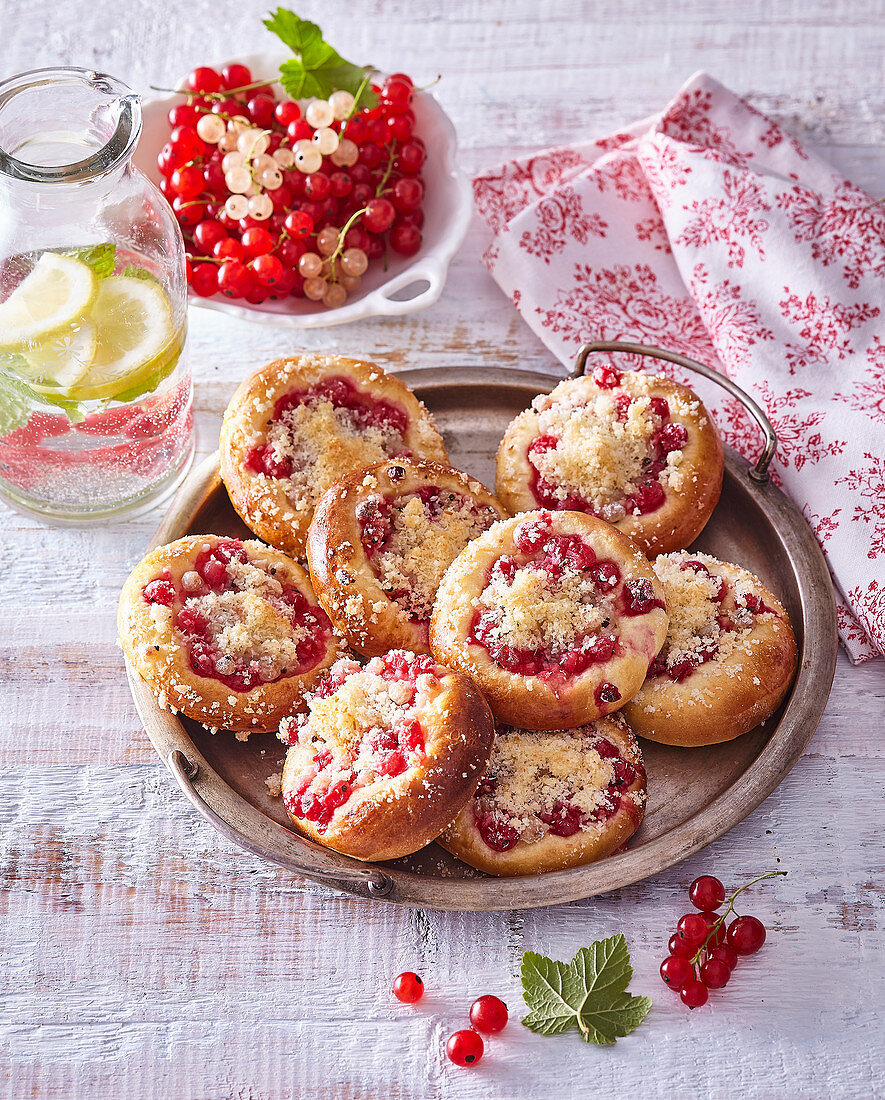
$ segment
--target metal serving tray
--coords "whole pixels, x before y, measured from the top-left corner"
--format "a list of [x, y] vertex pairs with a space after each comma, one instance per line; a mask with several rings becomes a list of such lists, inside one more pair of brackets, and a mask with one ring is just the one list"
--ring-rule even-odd
[[[695, 547], [751, 569], [779, 596], [790, 614], [799, 647], [798, 674], [791, 693], [775, 717], [736, 741], [692, 750], [642, 742], [648, 777], [648, 804], [644, 821], [624, 852], [583, 867], [536, 876], [496, 879], [476, 872], [433, 844], [412, 856], [377, 864], [362, 863], [305, 840], [291, 829], [281, 799], [270, 797], [265, 778], [281, 770], [285, 749], [273, 735], [253, 735], [246, 744], [223, 732], [213, 735], [197, 723], [160, 709], [152, 692], [130, 668], [129, 681], [138, 712], [156, 750], [196, 809], [232, 842], [299, 875], [343, 891], [388, 902], [441, 909], [485, 911], [528, 908], [571, 901], [603, 893], [646, 878], [678, 862], [717, 839], [753, 811], [779, 784], [802, 754], [824, 711], [834, 674], [837, 644], [834, 598], [824, 556], [799, 510], [766, 476], [776, 439], [762, 411], [728, 380], [682, 356], [636, 345], [600, 343], [582, 347], [574, 373], [580, 373], [590, 352], [617, 350], [664, 358], [698, 371], [742, 398], [763, 429], [767, 442], [755, 467], [727, 448], [722, 497]], [[507, 425], [539, 392], [548, 392], [558, 380], [542, 373], [505, 369], [432, 369], [404, 371], [400, 376], [432, 412], [444, 436], [453, 464], [493, 486], [495, 451]], [[160, 545], [192, 532], [252, 537], [232, 509], [219, 478], [217, 453], [194, 469], [175, 498], [152, 544]]]

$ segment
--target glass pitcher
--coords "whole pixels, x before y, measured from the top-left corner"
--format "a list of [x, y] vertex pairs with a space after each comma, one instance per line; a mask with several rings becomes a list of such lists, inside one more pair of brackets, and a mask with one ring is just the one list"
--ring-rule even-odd
[[130, 163], [141, 129], [140, 100], [124, 84], [102, 73], [72, 67], [35, 70], [0, 83], [0, 497], [15, 508], [60, 525], [106, 522], [145, 511], [174, 490], [193, 456], [192, 385], [185, 354], [186, 312], [185, 254], [180, 229], [161, 192]]

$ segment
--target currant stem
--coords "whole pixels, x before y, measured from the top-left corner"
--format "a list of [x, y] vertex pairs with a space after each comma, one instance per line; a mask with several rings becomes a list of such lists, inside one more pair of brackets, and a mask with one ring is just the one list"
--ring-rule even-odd
[[394, 140], [389, 147], [389, 152], [388, 163], [384, 174], [376, 189], [376, 197], [380, 197], [382, 194], [387, 181], [393, 168], [397, 144]]
[[344, 247], [344, 241], [347, 233], [357, 219], [366, 212], [367, 206], [353, 213], [339, 233], [337, 246], [334, 252], [328, 258], [332, 274], [335, 275], [335, 261], [342, 252]]
[[692, 968], [697, 966], [701, 955], [705, 952], [709, 941], [718, 931], [730, 913], [734, 912], [734, 902], [738, 895], [759, 881], [773, 877], [786, 876], [788, 872], [779, 870], [764, 874], [755, 878], [738, 889], [727, 899], [728, 905], [724, 912], [719, 915], [704, 940], [691, 960]]

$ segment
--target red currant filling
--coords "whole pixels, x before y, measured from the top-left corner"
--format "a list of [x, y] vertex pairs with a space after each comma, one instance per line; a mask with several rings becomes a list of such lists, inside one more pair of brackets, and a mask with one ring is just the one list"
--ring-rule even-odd
[[384, 399], [376, 399], [358, 390], [349, 379], [342, 376], [334, 376], [322, 380], [304, 391], [293, 391], [281, 397], [275, 405], [273, 419], [280, 419], [288, 410], [303, 405], [311, 405], [321, 401], [329, 401], [337, 410], [345, 411], [355, 431], [363, 431], [373, 428], [395, 432], [404, 437], [408, 428], [409, 420], [408, 415], [402, 407]]
[[293, 469], [292, 462], [288, 457], [277, 459], [274, 454], [274, 449], [270, 443], [254, 445], [247, 452], [244, 462], [246, 469], [253, 473], [260, 474], [273, 478], [282, 479], [290, 477]]
[[[597, 560], [594, 550], [578, 535], [552, 533], [551, 517], [544, 515], [519, 524], [514, 531], [514, 545], [526, 558], [521, 564], [512, 555], [503, 555], [492, 564], [487, 575], [487, 584], [500, 580], [511, 586], [521, 565], [531, 564], [545, 572], [553, 584], [568, 570], [581, 573], [593, 582], [594, 591], [602, 598], [612, 593], [621, 581], [621, 573], [616, 563], [609, 559]], [[516, 674], [554, 678], [578, 676], [592, 665], [608, 662], [620, 649], [617, 633], [596, 632], [591, 635], [577, 636], [567, 650], [545, 646], [530, 648], [510, 644], [499, 635], [500, 613], [493, 608], [481, 608], [473, 613], [468, 641], [482, 646], [499, 667]], [[613, 702], [620, 698], [614, 685], [605, 684], [596, 689], [604, 694], [596, 703]], [[607, 630], [610, 619], [603, 620], [603, 631]]]
[[623, 613], [629, 616], [634, 616], [646, 614], [656, 608], [666, 609], [664, 603], [656, 597], [651, 581], [646, 578], [636, 578], [625, 583], [623, 593]]
[[[575, 835], [581, 828], [591, 823], [603, 822], [615, 815], [622, 803], [622, 796], [639, 777], [641, 768], [620, 757], [619, 750], [609, 740], [603, 738], [593, 745], [603, 759], [612, 759], [613, 776], [599, 805], [585, 816], [579, 807], [567, 799], [559, 799], [549, 808], [538, 813], [538, 818], [547, 828], [548, 833], [565, 838]], [[509, 821], [505, 812], [494, 801], [498, 783], [495, 776], [485, 776], [476, 792], [473, 806], [474, 822], [486, 846], [495, 851], [502, 852], [514, 847], [520, 838], [519, 832]]]
[[248, 556], [240, 540], [225, 540], [197, 555], [192, 572], [199, 579], [193, 584], [175, 586], [168, 572], [144, 586], [144, 597], [147, 602], [179, 606], [174, 621], [177, 629], [184, 637], [193, 670], [202, 676], [219, 680], [232, 690], [240, 692], [293, 675], [302, 674], [317, 664], [324, 654], [332, 632], [330, 622], [322, 609], [311, 605], [303, 593], [293, 586], [283, 584], [278, 606], [290, 619], [293, 626], [303, 627], [307, 635], [296, 646], [297, 663], [292, 667], [280, 669], [263, 660], [252, 660], [244, 664], [221, 652], [211, 635], [209, 621], [200, 611], [185, 602], [191, 598], [237, 590], [235, 579], [229, 575], [228, 566], [231, 561], [247, 562]]
[[[649, 441], [649, 453], [643, 464], [641, 479], [632, 493], [625, 495], [623, 505], [626, 515], [649, 514], [662, 506], [666, 498], [666, 493], [658, 478], [666, 466], [667, 454], [684, 448], [688, 440], [688, 432], [682, 423], [669, 421], [670, 409], [666, 399], [652, 396], [649, 400], [649, 408], [661, 421], [661, 427], [652, 434]], [[557, 448], [559, 441], [554, 435], [547, 434], [536, 437], [528, 446], [527, 457], [531, 471], [530, 487], [537, 502], [543, 507], [553, 510], [576, 510], [595, 515], [599, 514], [594, 507], [575, 490], [562, 499], [557, 492], [559, 487], [542, 476], [534, 460], [539, 456]], [[622, 381], [621, 373], [611, 368], [603, 367], [594, 371], [593, 379], [601, 389], [616, 389]], [[614, 396], [616, 419], [626, 421], [633, 399], [628, 393], [620, 393]]]

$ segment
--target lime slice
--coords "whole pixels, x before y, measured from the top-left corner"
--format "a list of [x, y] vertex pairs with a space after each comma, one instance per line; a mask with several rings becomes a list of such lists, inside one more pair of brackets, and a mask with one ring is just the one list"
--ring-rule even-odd
[[169, 300], [159, 283], [134, 277], [116, 276], [101, 280], [98, 294], [87, 320], [96, 330], [96, 350], [89, 367], [81, 377], [66, 386], [67, 396], [77, 401], [112, 398], [118, 393], [131, 388], [157, 371], [160, 361], [168, 356], [175, 334]]
[[42, 341], [75, 321], [90, 308], [98, 293], [98, 280], [90, 267], [76, 259], [51, 252], [44, 252], [30, 273], [0, 307], [0, 347], [21, 349], [34, 341]]
[[22, 354], [28, 368], [20, 367], [19, 373], [30, 378], [32, 387], [39, 392], [60, 394], [80, 380], [87, 372], [94, 361], [97, 351], [97, 332], [95, 326], [82, 320], [77, 327], [62, 330], [44, 342], [30, 347]]

